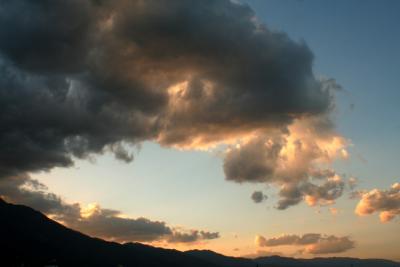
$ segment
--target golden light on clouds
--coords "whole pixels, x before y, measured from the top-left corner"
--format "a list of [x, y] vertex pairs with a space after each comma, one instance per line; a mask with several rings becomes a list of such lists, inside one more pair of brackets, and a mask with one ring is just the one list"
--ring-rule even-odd
[[384, 190], [374, 189], [368, 192], [361, 193], [361, 198], [359, 202], [356, 207], [355, 212], [358, 215], [363, 216], [371, 214], [378, 212], [379, 214], [380, 221], [384, 223], [388, 222], [392, 220], [397, 216], [400, 215], [400, 183], [394, 183], [389, 190]]
[[94, 215], [99, 212], [100, 208], [100, 206], [96, 203], [89, 203], [88, 205], [81, 207], [80, 212], [81, 217], [84, 218], [88, 218]]
[[340, 253], [345, 252], [353, 248], [354, 248], [355, 243], [350, 237], [346, 236], [341, 236], [329, 235], [317, 233], [307, 233], [302, 235], [292, 234], [283, 234], [279, 236], [268, 238], [262, 237], [264, 236], [257, 235], [255, 239], [256, 245], [260, 247], [274, 247], [291, 246], [301, 248], [297, 250], [302, 252], [300, 253], [315, 254], [321, 254]]

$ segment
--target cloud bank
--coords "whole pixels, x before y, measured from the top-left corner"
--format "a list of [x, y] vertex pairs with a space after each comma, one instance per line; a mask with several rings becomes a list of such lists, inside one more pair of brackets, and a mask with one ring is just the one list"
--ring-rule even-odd
[[394, 183], [389, 190], [384, 190], [374, 189], [368, 192], [362, 192], [359, 194], [360, 200], [357, 205], [355, 211], [356, 214], [362, 216], [372, 214], [379, 211], [379, 215], [381, 222], [388, 222], [392, 220], [397, 216], [400, 215], [400, 183]]
[[124, 216], [120, 211], [109, 209], [105, 209], [94, 203], [85, 207], [77, 203], [69, 204], [62, 200], [59, 196], [48, 192], [46, 186], [37, 181], [32, 179], [27, 176], [18, 176], [0, 180], [0, 197], [12, 202], [27, 205], [36, 209], [44, 213], [51, 218], [69, 227], [77, 230], [89, 235], [123, 243], [135, 241], [142, 242], [151, 242], [155, 241], [171, 243], [194, 243], [219, 238], [219, 233], [195, 230], [190, 230], [168, 226], [165, 222], [159, 221], [153, 221], [146, 218], [137, 218], [135, 219]]
[[256, 245], [260, 247], [288, 246], [304, 246], [304, 252], [311, 254], [322, 254], [339, 253], [344, 252], [355, 247], [355, 242], [346, 236], [342, 237], [338, 237], [333, 235], [326, 235], [315, 233], [309, 233], [302, 235], [290, 235], [286, 234], [278, 237], [273, 237], [268, 239], [260, 235], [256, 235], [255, 241]]

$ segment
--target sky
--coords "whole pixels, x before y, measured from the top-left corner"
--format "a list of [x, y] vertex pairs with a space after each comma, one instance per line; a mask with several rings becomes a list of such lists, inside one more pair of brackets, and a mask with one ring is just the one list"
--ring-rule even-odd
[[0, 143], [3, 148], [0, 154], [0, 196], [11, 202], [25, 204], [72, 228], [91, 235], [119, 242], [139, 242], [181, 250], [209, 249], [228, 255], [252, 257], [275, 254], [295, 257], [344, 256], [400, 260], [397, 249], [399, 245], [400, 186], [398, 159], [400, 126], [399, 89], [400, 36], [398, 32], [400, 3], [396, 1], [293, 1], [281, 0], [211, 1], [115, 1], [111, 2], [71, 1], [32, 3], [26, 1], [3, 3], [0, 7], [0, 34], [0, 74]]

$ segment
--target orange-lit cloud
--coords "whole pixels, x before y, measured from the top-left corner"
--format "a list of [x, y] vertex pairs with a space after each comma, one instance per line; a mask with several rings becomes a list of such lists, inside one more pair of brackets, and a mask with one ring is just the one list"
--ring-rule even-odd
[[330, 207], [332, 208], [329, 208], [330, 213], [335, 216], [339, 213], [339, 210], [336, 208]]
[[236, 145], [231, 145], [226, 152], [224, 163], [224, 169], [227, 180], [242, 183], [246, 182], [270, 184], [280, 188], [279, 194], [281, 198], [278, 203], [277, 207], [282, 210], [303, 200], [310, 206], [334, 204], [335, 199], [341, 196], [345, 186], [345, 180], [332, 169], [332, 163], [340, 159], [347, 159], [348, 155], [347, 148], [349, 142], [334, 131], [330, 124], [329, 118], [325, 117], [299, 119], [289, 126], [287, 132], [272, 131], [260, 133], [244, 142], [240, 142]]
[[337, 253], [344, 252], [352, 248], [354, 248], [355, 242], [346, 236], [342, 237], [338, 237], [333, 235], [325, 235], [314, 233], [309, 233], [302, 235], [291, 235], [285, 234], [277, 237], [273, 237], [268, 239], [262, 236], [258, 235], [256, 236], [255, 241], [256, 245], [260, 247], [290, 246], [304, 246], [304, 252], [311, 254], [322, 254]]
[[99, 204], [93, 203], [83, 206], [79, 203], [69, 204], [62, 200], [59, 196], [48, 192], [46, 187], [41, 183], [26, 176], [20, 176], [3, 179], [0, 179], [0, 196], [6, 200], [15, 203], [27, 205], [36, 209], [44, 213], [53, 219], [71, 228], [92, 236], [98, 237], [118, 242], [130, 242], [135, 241], [148, 242], [180, 243], [184, 244], [200, 242], [219, 238], [219, 233], [185, 228], [168, 226], [164, 221], [154, 221], [143, 217], [137, 218], [131, 218], [116, 210], [102, 208]]
[[354, 241], [351, 240], [347, 237], [343, 237], [327, 236], [327, 237], [320, 239], [317, 243], [306, 246], [305, 250], [307, 253], [314, 254], [318, 254], [339, 253], [344, 252], [350, 249], [354, 248]]
[[368, 192], [362, 192], [360, 195], [360, 200], [356, 207], [355, 212], [358, 215], [362, 216], [371, 214], [377, 212], [381, 213], [379, 215], [381, 222], [388, 222], [392, 220], [397, 216], [400, 215], [400, 183], [394, 183], [389, 190], [384, 190], [374, 189]]

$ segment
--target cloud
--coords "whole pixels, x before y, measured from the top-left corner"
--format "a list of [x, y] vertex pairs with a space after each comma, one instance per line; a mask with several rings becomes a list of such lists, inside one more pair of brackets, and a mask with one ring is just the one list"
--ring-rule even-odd
[[92, 236], [95, 236], [119, 242], [127, 242], [132, 241], [149, 242], [163, 239], [167, 236], [172, 234], [171, 229], [163, 222], [154, 221], [144, 218], [130, 219], [132, 218], [119, 217], [122, 215], [119, 211], [101, 208], [98, 204], [91, 204], [87, 207], [80, 207], [79, 217], [75, 218], [61, 214], [50, 214], [51, 217], [62, 222], [71, 228], [76, 229]]
[[264, 192], [258, 191], [254, 191], [252, 195], [251, 194], [251, 199], [256, 203], [260, 203], [268, 198], [267, 196], [262, 193]]
[[142, 217], [134, 219], [124, 216], [120, 211], [109, 209], [105, 209], [97, 204], [90, 204], [85, 207], [78, 203], [69, 204], [62, 200], [59, 196], [48, 192], [46, 187], [36, 180], [34, 180], [27, 176], [20, 176], [0, 180], [0, 196], [10, 202], [22, 204], [30, 206], [44, 213], [51, 218], [60, 222], [74, 229], [90, 235], [118, 242], [128, 242], [137, 241], [142, 242], [163, 241], [173, 243], [190, 243], [209, 240], [219, 238], [219, 233], [195, 230], [190, 230], [168, 226], [165, 222], [159, 221], [153, 221]]
[[349, 194], [349, 199], [361, 199], [363, 195], [367, 193], [369, 191], [365, 190], [353, 190], [355, 191], [351, 191]]
[[386, 222], [390, 221], [400, 214], [400, 183], [394, 183], [389, 190], [384, 190], [374, 189], [368, 192], [360, 192], [359, 197], [361, 198], [356, 207], [355, 212], [358, 215], [362, 216], [371, 214], [377, 212], [381, 213], [379, 215], [381, 222]]
[[[277, 208], [284, 209], [307, 198], [312, 205], [331, 203], [341, 195], [341, 183], [332, 181], [334, 175], [330, 165], [339, 158], [347, 158], [347, 140], [336, 133], [329, 115], [335, 109], [334, 94], [341, 87], [332, 79], [315, 78], [312, 70], [313, 54], [305, 43], [293, 41], [285, 33], [272, 31], [257, 21], [255, 14], [248, 5], [234, 3], [228, 0], [204, 1], [124, 1], [6, 1], [0, 5], [0, 52], [0, 147], [0, 177], [18, 176], [33, 172], [73, 166], [75, 158], [85, 159], [109, 151], [113, 152], [117, 159], [129, 162], [134, 158], [127, 147], [146, 141], [154, 141], [164, 146], [182, 149], [209, 149], [222, 144], [229, 146], [224, 158], [224, 171], [227, 180], [240, 183], [266, 183], [282, 188]], [[321, 180], [314, 184], [311, 179]]]
[[286, 256], [282, 253], [277, 251], [261, 250], [257, 250], [257, 251], [251, 254], [247, 254], [240, 256], [244, 258], [248, 258], [255, 259], [261, 257], [278, 256]]
[[228, 151], [224, 161], [224, 169], [227, 180], [231, 180], [237, 182], [265, 182], [274, 179], [274, 170], [277, 165], [277, 161], [282, 145], [277, 141], [273, 141], [269, 142], [263, 138], [256, 138], [250, 140], [247, 144], [239, 146]]
[[330, 213], [334, 216], [336, 216], [339, 212], [340, 211], [336, 208], [330, 207], [332, 208], [329, 208]]
[[195, 242], [201, 240], [209, 240], [219, 238], [219, 233], [217, 232], [207, 232], [203, 231], [191, 230], [191, 231], [184, 233], [186, 232], [173, 232], [173, 234], [168, 238], [168, 242], [173, 243], [184, 243]]
[[267, 239], [262, 236], [256, 236], [256, 244], [261, 247], [281, 246], [282, 245], [302, 245], [311, 244], [316, 242], [321, 238], [320, 234], [309, 233], [307, 234], [302, 235], [304, 236], [292, 235], [284, 235]]
[[77, 204], [67, 204], [62, 201], [61, 197], [53, 193], [47, 192], [47, 187], [36, 180], [32, 179], [28, 176], [24, 175], [11, 177], [0, 179], [0, 197], [1, 197], [10, 202], [24, 204], [34, 208], [46, 214], [63, 214], [68, 217], [77, 218], [80, 216], [80, 206]]
[[354, 177], [350, 177], [348, 181], [348, 184], [351, 190], [353, 190], [357, 187], [358, 183], [358, 179]]
[[276, 207], [283, 210], [304, 200], [309, 206], [333, 204], [335, 200], [341, 196], [345, 188], [345, 180], [331, 169], [331, 163], [338, 159], [346, 159], [348, 155], [346, 151], [347, 141], [342, 137], [335, 134], [328, 117], [313, 118], [297, 120], [288, 128], [288, 132], [282, 134], [278, 132], [261, 135], [242, 142], [238, 145], [229, 147], [224, 160], [224, 170], [228, 180], [240, 183], [248, 182], [255, 183], [263, 183], [276, 186], [280, 188], [279, 194], [280, 198]]
[[260, 247], [288, 246], [305, 246], [304, 252], [312, 254], [322, 254], [337, 253], [344, 252], [354, 247], [355, 244], [356, 243], [346, 236], [342, 237], [338, 237], [333, 235], [324, 235], [316, 233], [309, 233], [301, 236], [297, 235], [289, 235], [285, 234], [278, 237], [273, 237], [268, 239], [260, 235], [256, 235], [255, 241], [256, 245]]
[[350, 249], [354, 248], [354, 241], [351, 240], [347, 237], [342, 237], [328, 236], [328, 237], [321, 239], [318, 243], [310, 245], [311, 246], [306, 247], [306, 252], [310, 253], [311, 254], [320, 254], [339, 253], [344, 252]]

